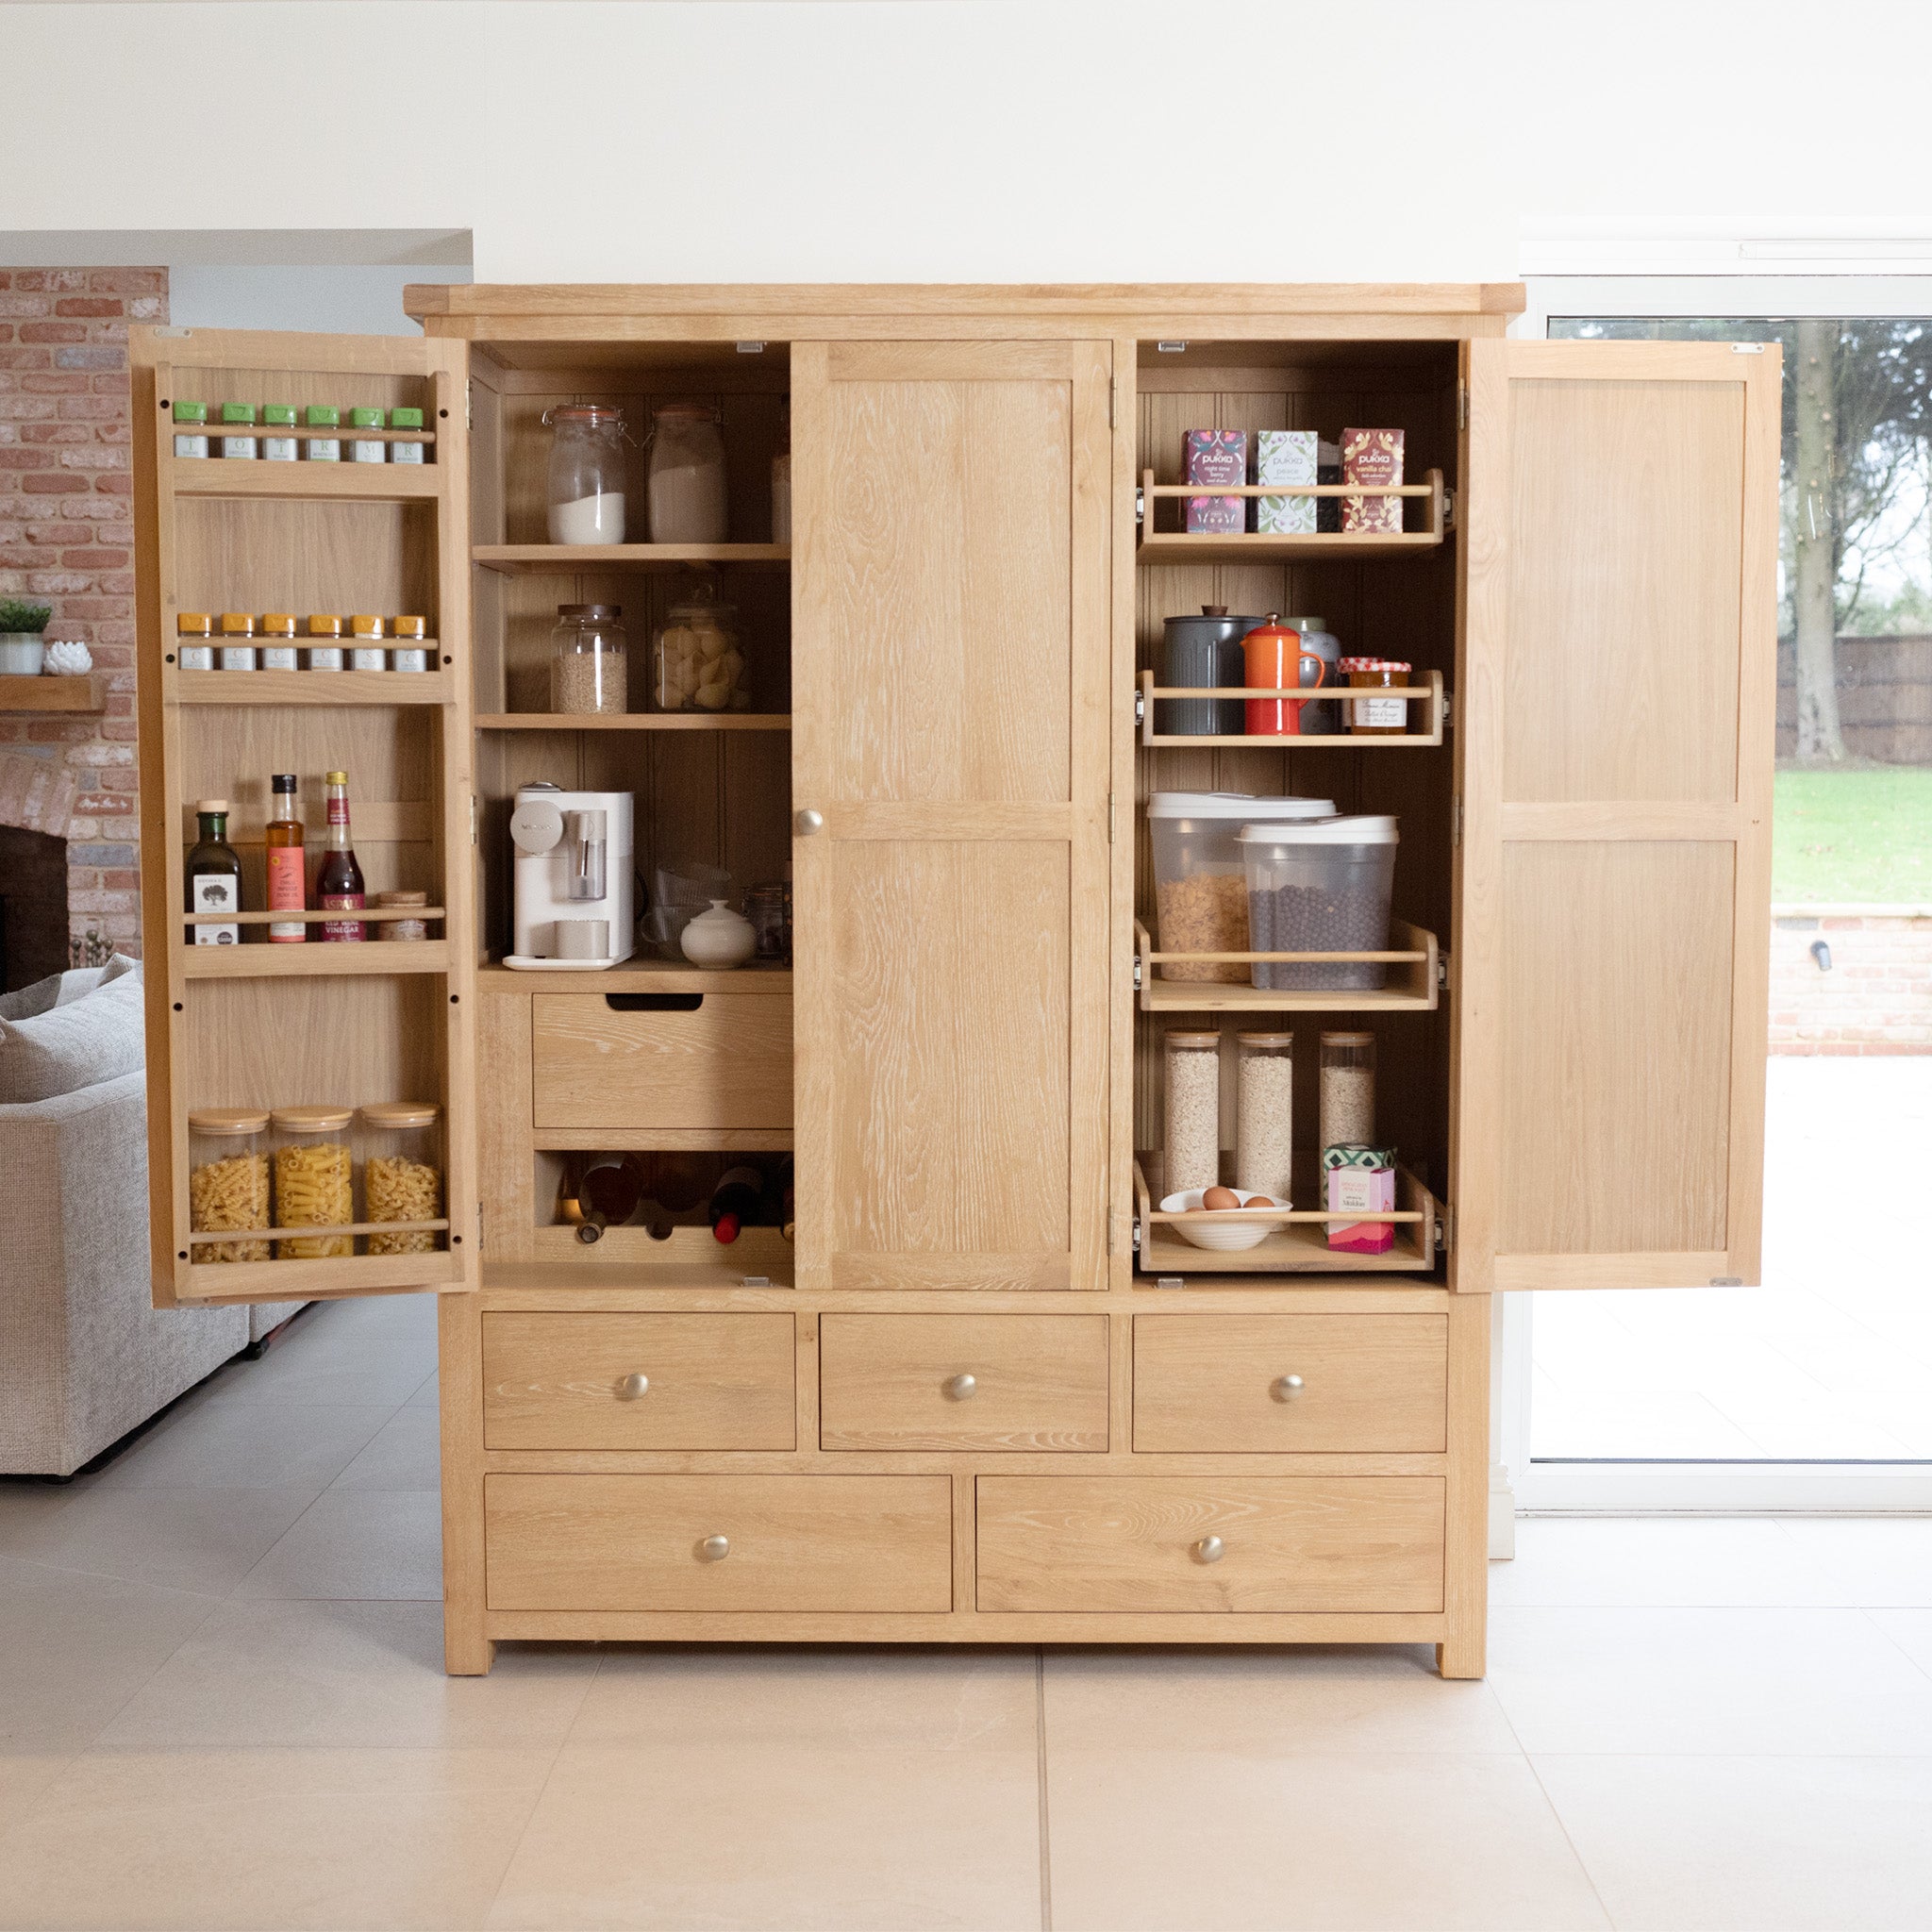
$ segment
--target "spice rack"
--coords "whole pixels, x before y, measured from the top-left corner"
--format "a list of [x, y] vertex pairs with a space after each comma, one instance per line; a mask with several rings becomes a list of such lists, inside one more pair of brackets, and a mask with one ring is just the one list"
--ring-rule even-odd
[[[174, 673], [177, 704], [198, 706], [325, 707], [366, 705], [442, 707], [451, 704], [456, 694], [455, 680], [448, 672], [259, 670], [250, 671], [178, 670]], [[423, 649], [441, 655], [438, 640], [423, 640]]]
[[[1442, 675], [1435, 670], [1420, 674], [1420, 682], [1359, 692], [1344, 687], [1313, 690], [1168, 687], [1155, 685], [1155, 673], [1145, 669], [1139, 674], [1134, 714], [1140, 743], [1147, 749], [1214, 747], [1299, 751], [1322, 749], [1366, 750], [1441, 746], [1449, 716]], [[1345, 703], [1363, 696], [1405, 702], [1414, 728], [1396, 733], [1355, 733], [1345, 730], [1328, 734], [1293, 736], [1161, 734], [1155, 731], [1155, 700], [1189, 698], [1291, 699], [1298, 703]]]
[[[1141, 564], [1225, 563], [1386, 558], [1439, 549], [1450, 526], [1448, 500], [1441, 470], [1428, 469], [1422, 483], [1398, 485], [1250, 485], [1158, 484], [1150, 467], [1141, 473], [1137, 559]], [[1288, 535], [1254, 533], [1191, 533], [1156, 528], [1156, 506], [1162, 501], [1201, 496], [1236, 497], [1391, 497], [1418, 499], [1424, 506], [1421, 529], [1397, 532], [1322, 532]]]
[[[1134, 921], [1135, 953], [1134, 977], [1142, 1011], [1432, 1011], [1438, 1007], [1441, 985], [1447, 976], [1435, 934], [1401, 921], [1391, 921], [1391, 949], [1374, 953], [1165, 953], [1155, 950], [1145, 924]], [[1318, 961], [1380, 963], [1390, 965], [1389, 985], [1373, 990], [1278, 991], [1228, 982], [1171, 980], [1158, 975], [1158, 966], [1168, 961], [1205, 963], [1309, 963]]]

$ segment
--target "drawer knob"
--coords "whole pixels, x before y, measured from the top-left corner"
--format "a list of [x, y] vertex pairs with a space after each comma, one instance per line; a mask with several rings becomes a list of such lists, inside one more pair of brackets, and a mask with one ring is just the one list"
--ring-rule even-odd
[[634, 1373], [625, 1376], [618, 1385], [617, 1392], [619, 1399], [631, 1400], [639, 1398], [647, 1392], [650, 1385], [648, 1376], [641, 1373]]
[[976, 1378], [971, 1374], [963, 1373], [951, 1376], [942, 1386], [942, 1391], [948, 1400], [962, 1401], [970, 1398], [976, 1393], [977, 1386]]
[[1287, 1403], [1295, 1400], [1303, 1393], [1305, 1386], [1304, 1378], [1300, 1374], [1289, 1374], [1281, 1376], [1273, 1384], [1271, 1392], [1277, 1402]]
[[824, 824], [824, 815], [816, 809], [807, 808], [799, 811], [796, 816], [796, 834], [801, 837], [812, 836], [822, 831]]
[[697, 1549], [701, 1560], [715, 1562], [724, 1559], [729, 1554], [730, 1546], [728, 1538], [721, 1534], [714, 1534], [704, 1539]]
[[1205, 1564], [1217, 1562], [1224, 1556], [1226, 1545], [1219, 1535], [1208, 1535], [1193, 1545], [1192, 1554], [1196, 1560]]

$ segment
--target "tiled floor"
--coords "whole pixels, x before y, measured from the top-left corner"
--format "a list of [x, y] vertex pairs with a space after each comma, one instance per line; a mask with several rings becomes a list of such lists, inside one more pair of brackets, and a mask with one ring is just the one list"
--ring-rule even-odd
[[1932, 1917], [1932, 1521], [1524, 1521], [1516, 1562], [1494, 1565], [1492, 1669], [1487, 1683], [1441, 1683], [1424, 1651], [844, 1652], [506, 1646], [490, 1679], [449, 1681], [440, 1671], [431, 1309], [399, 1301], [314, 1309], [263, 1363], [232, 1365], [104, 1472], [63, 1490], [0, 1483], [0, 1927], [363, 1932], [416, 1927], [890, 1932], [1326, 1932], [1623, 1928], [1623, 1932], [1925, 1932]]

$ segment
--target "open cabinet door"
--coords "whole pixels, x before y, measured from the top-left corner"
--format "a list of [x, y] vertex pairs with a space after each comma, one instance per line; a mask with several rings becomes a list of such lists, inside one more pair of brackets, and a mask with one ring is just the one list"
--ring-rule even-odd
[[1454, 1286], [1472, 1291], [1755, 1282], [1759, 1272], [1774, 690], [1780, 362], [1775, 345], [1489, 341], [1466, 345], [1462, 616], [1458, 656], [1459, 928], [1455, 948]]
[[[466, 345], [447, 341], [140, 328], [132, 330], [140, 753], [152, 1275], [156, 1306], [268, 1302], [475, 1286], [478, 1240], [472, 1028], [474, 962]], [[314, 880], [325, 828], [324, 773], [347, 773], [353, 839], [369, 897], [393, 890], [426, 892], [426, 939], [383, 937], [391, 911], [366, 924], [366, 943], [321, 942]], [[191, 1130], [192, 1112], [299, 1108], [355, 1111], [328, 1139], [347, 1144], [354, 1187], [338, 1220], [341, 1157], [329, 1152], [264, 1192], [273, 1135], [219, 1141]], [[184, 865], [202, 797], [229, 801], [228, 838], [242, 862], [239, 943], [190, 943]], [[181, 613], [294, 614], [301, 669], [206, 669], [180, 661]], [[308, 856], [304, 942], [269, 941], [264, 849], [272, 774], [294, 772]], [[427, 669], [307, 669], [309, 614], [424, 618]], [[334, 405], [341, 430], [291, 429], [298, 460], [270, 460], [262, 425], [254, 459], [222, 456], [221, 406]], [[359, 1112], [378, 1102], [431, 1103], [437, 1117], [402, 1149]], [[206, 404], [210, 455], [175, 454], [175, 402]], [[419, 446], [423, 461], [352, 461], [353, 441]], [[388, 1167], [372, 1196], [369, 1156], [404, 1154], [409, 1168]], [[383, 428], [351, 430], [350, 408], [381, 408]], [[309, 460], [310, 441], [334, 437], [342, 460]], [[422, 410], [422, 428], [387, 426], [396, 408]], [[298, 1211], [306, 1224], [289, 1238], [277, 1232]]]
[[1109, 346], [1089, 342], [834, 343], [793, 346], [794, 555], [793, 741], [798, 1286], [817, 1290], [1097, 1290], [1106, 1286], [1110, 474]]

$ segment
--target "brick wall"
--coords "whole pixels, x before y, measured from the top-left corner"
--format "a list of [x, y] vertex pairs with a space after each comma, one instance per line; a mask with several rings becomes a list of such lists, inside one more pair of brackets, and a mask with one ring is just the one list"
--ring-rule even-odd
[[108, 686], [105, 715], [59, 719], [0, 715], [0, 763], [29, 773], [22, 758], [61, 766], [75, 788], [67, 824], [70, 939], [78, 946], [92, 933], [124, 952], [140, 950], [129, 391], [125, 337], [128, 323], [167, 321], [167, 273], [158, 268], [0, 270], [0, 592], [53, 606], [47, 637], [85, 640]]
[[[1932, 1055], [1932, 908], [1904, 906], [1892, 908], [1774, 907], [1772, 943], [1770, 1051], [1781, 1055]], [[1831, 970], [1823, 971], [1811, 948], [1821, 941], [1830, 950]]]

